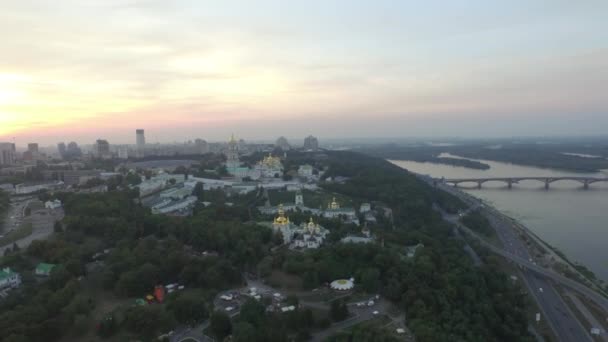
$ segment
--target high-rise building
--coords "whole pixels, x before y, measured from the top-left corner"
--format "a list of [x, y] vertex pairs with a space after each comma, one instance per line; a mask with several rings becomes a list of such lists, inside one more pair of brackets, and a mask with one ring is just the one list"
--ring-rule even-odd
[[66, 158], [67, 149], [66, 148], [66, 144], [63, 142], [59, 142], [57, 146], [58, 152], [62, 159], [65, 158]]
[[145, 140], [145, 138], [144, 129], [137, 129], [136, 132], [136, 143], [138, 148], [140, 147], [144, 147], [146, 143]]
[[107, 158], [111, 157], [110, 149], [110, 145], [108, 141], [103, 139], [99, 139], [96, 141], [95, 150], [95, 155], [100, 158]]
[[128, 147], [126, 146], [121, 146], [119, 147], [118, 148], [118, 158], [121, 159], [128, 159]]
[[228, 147], [226, 153], [226, 159], [227, 157], [226, 165], [227, 169], [234, 169], [240, 167], [238, 144], [237, 140], [236, 140], [232, 134], [231, 138], [228, 143]]
[[136, 155], [139, 159], [145, 156], [145, 143], [146, 145], [145, 138], [144, 129], [137, 129], [136, 132]]
[[306, 150], [310, 150], [314, 151], [318, 150], [319, 144], [318, 139], [315, 137], [311, 135], [310, 135], [304, 139], [304, 149]]
[[28, 143], [28, 151], [32, 153], [37, 153], [39, 152], [39, 148], [38, 143]]
[[0, 144], [0, 165], [12, 165], [16, 163], [16, 148], [14, 143], [4, 142]]
[[66, 158], [77, 158], [81, 156], [82, 154], [82, 152], [76, 142], [70, 142], [67, 146], [66, 154]]
[[290, 146], [288, 140], [284, 137], [282, 136], [278, 138], [275, 144], [275, 146], [279, 148], [284, 151], [286, 151], [290, 149]]
[[40, 156], [38, 143], [28, 143], [28, 149], [23, 154], [23, 160], [26, 161], [33, 161], [38, 160]]
[[197, 139], [195, 140], [196, 152], [198, 154], [205, 154], [209, 152], [209, 146], [207, 142], [205, 140], [201, 139]]

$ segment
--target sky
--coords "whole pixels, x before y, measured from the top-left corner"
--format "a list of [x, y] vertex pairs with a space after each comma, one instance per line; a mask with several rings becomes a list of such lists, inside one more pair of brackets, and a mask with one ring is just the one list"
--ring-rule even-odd
[[593, 135], [608, 133], [608, 0], [416, 1], [309, 0], [305, 1], [103, 0], [0, 0], [0, 141], [55, 143], [62, 141], [89, 143], [100, 137], [115, 143], [135, 143], [135, 128], [145, 128], [148, 142], [186, 141], [191, 139], [226, 140], [232, 133], [243, 139], [273, 139], [282, 135], [296, 139], [312, 134], [321, 138], [360, 137], [456, 136]]

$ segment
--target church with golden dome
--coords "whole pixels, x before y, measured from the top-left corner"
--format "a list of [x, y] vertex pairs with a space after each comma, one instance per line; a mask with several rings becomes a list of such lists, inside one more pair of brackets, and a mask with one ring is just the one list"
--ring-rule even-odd
[[359, 221], [355, 209], [353, 208], [342, 207], [335, 197], [334, 197], [330, 203], [328, 203], [327, 208], [322, 212], [322, 216], [326, 218], [345, 218], [347, 222], [354, 223], [359, 225]]
[[305, 248], [303, 249], [319, 248], [323, 243], [329, 231], [317, 223], [315, 223], [312, 217], [310, 219], [308, 223], [303, 223], [299, 226], [291, 222], [284, 212], [282, 205], [279, 205], [278, 213], [272, 224], [273, 230], [282, 234], [283, 239], [283, 243], [288, 245], [292, 248]]
[[260, 161], [252, 168], [242, 166], [239, 157], [239, 143], [233, 134], [228, 142], [224, 153], [226, 157], [226, 162], [225, 164], [228, 174], [238, 178], [243, 178], [248, 177], [254, 180], [257, 180], [261, 178], [279, 178], [283, 176], [283, 165], [280, 157], [269, 154]]
[[273, 156], [269, 153], [268, 155], [264, 157], [261, 161], [256, 164], [254, 168], [262, 177], [269, 178], [275, 178], [282, 177], [284, 169], [281, 160], [281, 158], [277, 156]]

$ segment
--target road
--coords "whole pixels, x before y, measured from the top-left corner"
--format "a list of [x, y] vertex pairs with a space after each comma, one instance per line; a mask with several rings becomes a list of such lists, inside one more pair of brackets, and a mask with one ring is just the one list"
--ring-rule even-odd
[[349, 311], [354, 315], [346, 320], [332, 324], [330, 327], [322, 331], [312, 334], [311, 341], [324, 341], [329, 337], [343, 330], [358, 324], [372, 319], [379, 316], [373, 314], [374, 311], [378, 311], [378, 315], [386, 315], [390, 304], [385, 300], [381, 299], [373, 306], [369, 307], [365, 306], [361, 307], [357, 307], [354, 303], [349, 304]]
[[24, 216], [25, 210], [32, 198], [23, 198], [19, 200], [11, 200], [6, 216], [4, 220], [0, 226], [0, 234], [5, 234], [10, 231], [19, 227], [20, 226]]
[[[544, 317], [559, 341], [592, 341], [590, 336], [574, 314], [567, 305], [552, 284], [549, 279], [555, 280], [561, 283], [576, 287], [579, 291], [590, 292], [595, 297], [600, 295], [578, 283], [536, 265], [529, 252], [508, 221], [481, 208], [495, 230], [504, 247], [500, 248], [487, 242], [482, 238], [459, 222], [459, 217], [455, 215], [444, 215], [444, 219], [454, 224], [461, 230], [475, 237], [486, 247], [498, 254], [527, 268], [522, 271], [523, 280], [535, 300], [538, 304]], [[470, 198], [456, 190], [446, 186], [439, 185], [440, 188], [453, 194], [472, 206], [470, 210], [474, 210], [480, 207], [479, 202], [472, 202]]]
[[203, 330], [209, 326], [209, 319], [194, 327], [178, 327], [170, 337], [170, 342], [178, 342], [185, 341], [189, 339], [199, 342], [209, 342], [214, 340], [203, 334]]
[[573, 303], [576, 307], [590, 324], [592, 327], [600, 329], [601, 333], [599, 338], [603, 341], [608, 341], [608, 336], [602, 324], [596, 318], [580, 300], [574, 293], [568, 292], [566, 295]]
[[[32, 234], [14, 242], [21, 248], [27, 248], [32, 241], [45, 239], [53, 233], [54, 223], [57, 221], [62, 219], [64, 215], [62, 208], [54, 210], [44, 209], [33, 211], [30, 216], [23, 219], [23, 222], [31, 222], [32, 226]], [[6, 249], [11, 248], [13, 244], [0, 247], [0, 255], [3, 255]]]

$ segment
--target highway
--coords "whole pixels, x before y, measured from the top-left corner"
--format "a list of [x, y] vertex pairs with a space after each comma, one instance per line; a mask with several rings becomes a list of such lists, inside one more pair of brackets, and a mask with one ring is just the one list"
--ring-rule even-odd
[[[483, 245], [492, 251], [526, 268], [521, 272], [523, 281], [540, 308], [543, 316], [559, 341], [594, 341], [567, 305], [552, 284], [551, 279], [571, 288], [597, 302], [604, 308], [608, 308], [608, 300], [585, 286], [565, 277], [536, 265], [528, 250], [518, 236], [508, 220], [483, 208], [482, 211], [491, 223], [503, 245], [504, 249], [491, 244], [460, 223], [458, 215], [443, 215], [445, 220], [454, 224], [462, 231], [477, 238]], [[479, 202], [472, 201], [465, 195], [454, 189], [447, 186], [439, 185], [441, 189], [451, 193], [472, 206], [469, 210], [474, 210], [480, 207]]]

